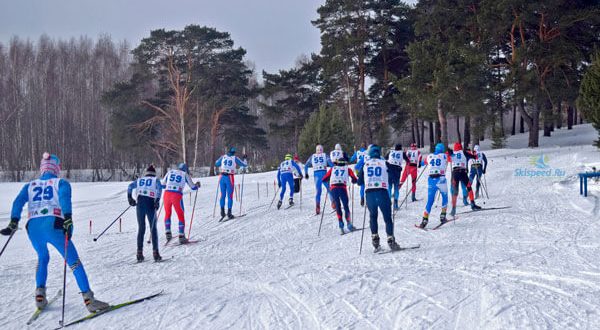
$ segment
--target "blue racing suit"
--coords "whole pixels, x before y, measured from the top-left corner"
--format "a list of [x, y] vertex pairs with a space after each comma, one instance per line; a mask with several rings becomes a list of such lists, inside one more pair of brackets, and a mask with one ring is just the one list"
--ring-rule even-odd
[[[233, 197], [235, 185], [235, 181], [234, 174], [236, 165], [240, 167], [246, 167], [247, 163], [237, 157], [232, 155], [227, 155], [231, 158], [235, 158], [235, 164], [228, 164], [228, 167], [224, 166], [223, 159], [227, 156], [222, 156], [215, 162], [215, 166], [221, 169], [219, 180], [219, 185], [221, 193], [219, 202], [221, 208], [225, 208], [225, 200], [227, 196], [228, 208], [230, 210], [233, 206]], [[233, 172], [225, 170], [226, 168], [233, 168]], [[230, 161], [230, 159], [226, 159], [226, 161]]]
[[286, 160], [280, 164], [277, 174], [277, 178], [278, 186], [281, 187], [280, 200], [283, 200], [286, 190], [286, 184], [290, 189], [290, 199], [293, 199], [294, 189], [294, 179], [293, 174], [292, 167], [302, 176], [302, 171], [300, 167], [292, 160]]
[[[320, 204], [322, 190], [322, 186], [325, 186], [327, 192], [329, 189], [329, 184], [323, 180], [323, 178], [327, 172], [327, 168], [320, 170], [314, 170], [313, 173], [314, 180], [316, 191], [316, 195], [315, 199], [316, 203]], [[313, 166], [312, 161], [314, 155], [311, 155], [305, 164], [305, 174], [308, 174], [308, 169]], [[326, 159], [327, 166], [333, 167], [333, 164], [329, 158], [326, 154], [324, 154]]]
[[[72, 213], [71, 194], [71, 187], [69, 182], [63, 179], [59, 179], [53, 174], [45, 171], [40, 178], [40, 180], [60, 180], [58, 184], [58, 197], [60, 210], [55, 209], [46, 216], [34, 217], [29, 220], [26, 227], [29, 238], [38, 256], [38, 264], [36, 274], [36, 287], [46, 287], [48, 265], [50, 258], [49, 252], [47, 244], [51, 244], [64, 258], [65, 254], [65, 234], [63, 230], [63, 224], [64, 220], [63, 216], [70, 217]], [[55, 191], [49, 192], [45, 188], [43, 192], [37, 193], [33, 196], [29, 196], [30, 185], [36, 183], [33, 181], [24, 186], [19, 193], [13, 203], [11, 214], [11, 218], [19, 221], [24, 205], [29, 202], [30, 198], [34, 201], [43, 202], [47, 199], [52, 199], [52, 195]], [[70, 239], [67, 246], [67, 263], [73, 272], [80, 290], [83, 293], [90, 291], [88, 279], [84, 268], [79, 258], [76, 248]], [[42, 212], [50, 210], [44, 208]]]

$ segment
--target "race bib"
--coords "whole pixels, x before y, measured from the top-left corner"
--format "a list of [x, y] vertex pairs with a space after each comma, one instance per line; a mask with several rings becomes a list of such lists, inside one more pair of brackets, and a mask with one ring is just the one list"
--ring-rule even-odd
[[171, 191], [183, 192], [184, 188], [186, 184], [186, 173], [182, 171], [178, 170], [171, 170], [167, 173], [166, 178], [166, 190]]
[[342, 158], [343, 154], [343, 152], [338, 150], [333, 150], [332, 152], [331, 150], [330, 157], [332, 162], [336, 162], [338, 159]]
[[280, 164], [279, 171], [280, 169], [280, 174], [288, 173], [292, 173], [292, 166], [291, 161], [287, 160]]
[[335, 184], [342, 184], [346, 185], [348, 181], [349, 176], [348, 173], [348, 167], [346, 166], [334, 166], [331, 173], [330, 182], [332, 185]]
[[388, 157], [388, 163], [395, 165], [400, 166], [402, 165], [403, 153], [402, 151], [391, 150]]
[[144, 177], [137, 180], [137, 187], [136, 189], [138, 196], [145, 196], [153, 198], [156, 198], [158, 193], [158, 189], [156, 188], [157, 184], [156, 185], [157, 178], [155, 177], [151, 177], [147, 176], [149, 177]]
[[221, 164], [221, 168], [220, 166], [221, 173], [234, 174], [235, 174], [236, 168], [235, 156], [231, 156], [225, 155], [222, 157]]
[[447, 161], [446, 154], [441, 153], [436, 155], [432, 154], [428, 156], [429, 171], [429, 175], [445, 175], [445, 171], [447, 166]]
[[60, 179], [56, 178], [46, 180], [42, 180], [40, 179], [30, 182], [28, 189], [28, 215], [29, 219], [40, 217], [49, 216], [64, 218], [59, 200], [58, 189]]
[[418, 163], [420, 154], [420, 151], [416, 150], [411, 150], [407, 151], [407, 156], [409, 159], [410, 163], [414, 164]]
[[451, 155], [452, 167], [455, 168], [466, 168], [467, 166], [467, 159], [463, 151], [461, 150], [462, 151], [455, 152]]
[[380, 159], [374, 159], [366, 162], [363, 169], [364, 175], [365, 189], [367, 190], [371, 189], [388, 188], [388, 178], [387, 167], [384, 161]]
[[320, 153], [318, 154], [313, 154], [311, 161], [313, 168], [314, 172], [315, 171], [325, 170], [327, 166], [327, 162], [326, 155], [325, 153]]

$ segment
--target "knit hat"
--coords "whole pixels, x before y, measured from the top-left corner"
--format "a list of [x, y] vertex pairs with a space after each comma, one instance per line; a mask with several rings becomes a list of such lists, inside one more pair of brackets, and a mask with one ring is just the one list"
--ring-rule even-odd
[[156, 171], [153, 165], [151, 165], [146, 169], [145, 176], [156, 176]]
[[456, 142], [453, 147], [453, 149], [456, 153], [456, 151], [460, 151], [462, 150], [462, 146], [460, 142]]
[[188, 172], [188, 168], [186, 164], [185, 163], [181, 163], [178, 165], [178, 169], [185, 172]]
[[50, 173], [54, 174], [55, 176], [59, 176], [61, 168], [60, 165], [60, 161], [58, 157], [56, 155], [45, 152], [43, 155], [40, 165], [40, 172], [43, 174], [47, 172]]
[[294, 157], [290, 154], [286, 154], [285, 156], [285, 160], [292, 160], [293, 158]]

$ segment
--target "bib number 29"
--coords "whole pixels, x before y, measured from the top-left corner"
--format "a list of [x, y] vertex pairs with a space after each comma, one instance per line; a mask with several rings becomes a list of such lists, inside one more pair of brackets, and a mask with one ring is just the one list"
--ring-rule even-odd
[[53, 187], [49, 186], [48, 186], [44, 188], [40, 187], [37, 187], [33, 188], [34, 196], [32, 201], [52, 200], [54, 196], [52, 195], [54, 194]]

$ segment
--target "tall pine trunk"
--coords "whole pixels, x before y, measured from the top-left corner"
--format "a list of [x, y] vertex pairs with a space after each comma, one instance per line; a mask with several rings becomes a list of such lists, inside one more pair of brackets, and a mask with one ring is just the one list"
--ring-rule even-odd
[[516, 117], [517, 112], [516, 105], [514, 104], [512, 105], [513, 109], [512, 123], [511, 135], [513, 135], [513, 137], [516, 133]]
[[569, 102], [567, 105], [567, 126], [568, 130], [571, 130], [573, 125], [574, 113], [574, 109], [571, 103]]
[[416, 141], [413, 142], [416, 143], [419, 147], [421, 144], [421, 138], [420, 140], [421, 135], [420, 128], [420, 124], [418, 119], [415, 119], [416, 137]]
[[429, 136], [430, 148], [430, 152], [433, 152], [434, 150], [435, 141], [434, 134], [435, 131], [434, 126], [434, 122], [430, 120], [429, 123]]
[[456, 123], [457, 137], [457, 141], [461, 143], [462, 143], [461, 131], [460, 130], [460, 117], [458, 116], [456, 116]]
[[443, 108], [441, 99], [437, 99], [437, 113], [439, 122], [440, 130], [440, 138], [441, 142], [445, 145], [448, 145], [448, 133], [447, 120], [446, 115]]
[[466, 150], [471, 142], [470, 122], [470, 116], [466, 116], [464, 120], [464, 138], [463, 145]]

